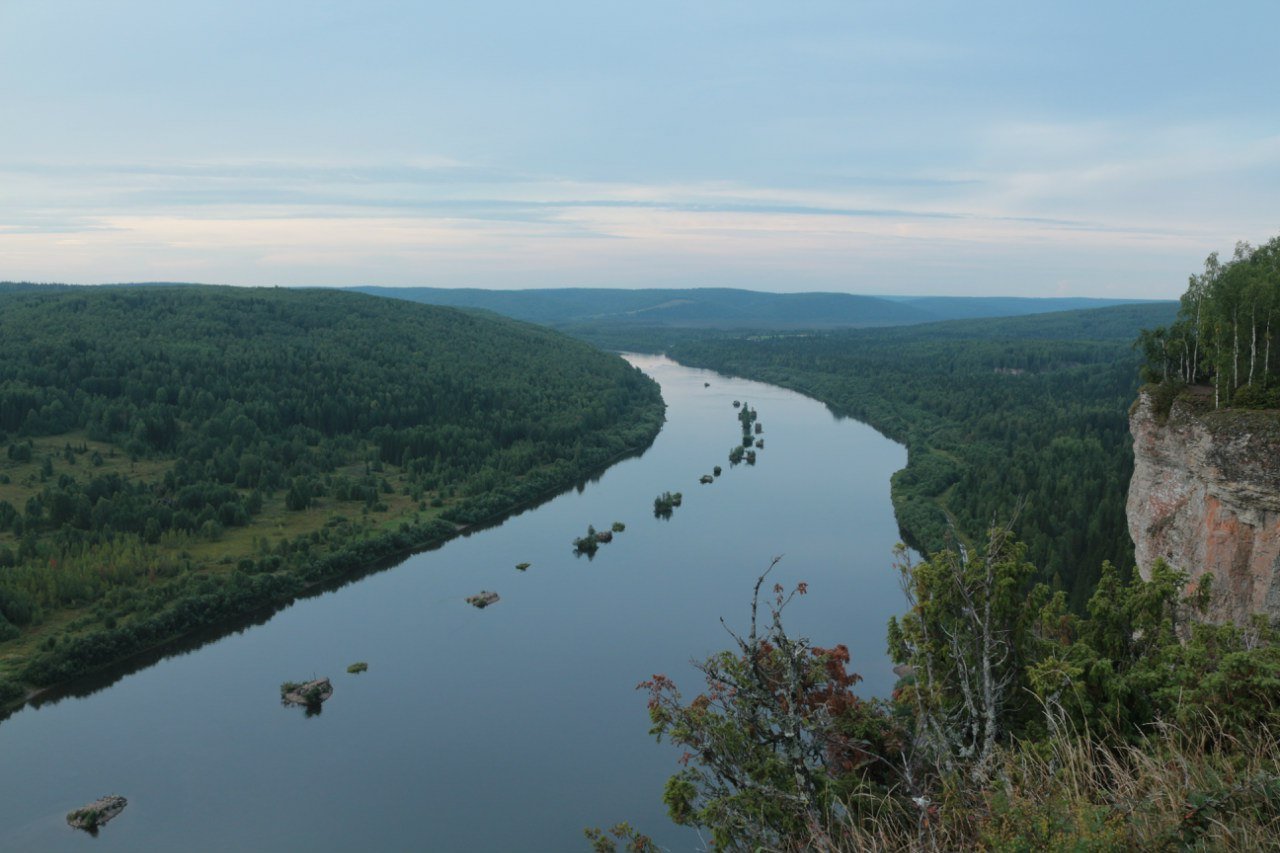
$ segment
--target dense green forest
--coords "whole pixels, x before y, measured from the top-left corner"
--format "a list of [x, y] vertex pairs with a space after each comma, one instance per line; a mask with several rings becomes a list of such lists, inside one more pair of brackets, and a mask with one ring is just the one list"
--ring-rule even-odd
[[1215, 406], [1280, 407], [1280, 384], [1276, 376], [1280, 359], [1280, 319], [1280, 236], [1259, 247], [1238, 243], [1230, 260], [1222, 263], [1215, 252], [1206, 259], [1203, 272], [1191, 277], [1174, 323], [1143, 331], [1139, 343], [1146, 359], [1145, 376], [1153, 382], [1212, 385]]
[[48, 685], [188, 631], [273, 602], [389, 555], [420, 547], [573, 483], [620, 455], [647, 445], [660, 429], [664, 409], [656, 384], [620, 359], [548, 330], [508, 320], [342, 292], [187, 287], [18, 289], [0, 295], [0, 701], [22, 695], [21, 684]]
[[944, 548], [952, 536], [971, 544], [995, 520], [1007, 518], [1021, 505], [1016, 528], [1043, 580], [1068, 592], [1071, 606], [1080, 612], [1095, 586], [1104, 560], [1128, 569], [1134, 557], [1123, 510], [1132, 460], [1126, 413], [1138, 386], [1139, 356], [1131, 346], [1140, 329], [1171, 319], [1176, 309], [1172, 303], [1153, 303], [1007, 319], [958, 321], [899, 328], [782, 334], [695, 334], [669, 329], [647, 330], [595, 328], [588, 337], [599, 344], [664, 351], [679, 361], [789, 387], [825, 402], [837, 413], [864, 420], [908, 448], [909, 462], [892, 483], [895, 510], [905, 538], [927, 553]]

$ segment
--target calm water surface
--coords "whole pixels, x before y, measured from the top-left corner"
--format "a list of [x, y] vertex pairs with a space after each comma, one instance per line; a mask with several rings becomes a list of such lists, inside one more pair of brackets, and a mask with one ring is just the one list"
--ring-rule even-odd
[[[660, 357], [627, 356], [661, 383], [669, 420], [651, 449], [608, 470], [601, 478], [509, 520], [325, 595], [299, 601], [267, 622], [167, 659], [87, 696], [25, 709], [0, 724], [0, 849], [53, 851], [224, 850], [586, 850], [582, 827], [628, 820], [674, 851], [699, 848], [697, 835], [669, 824], [660, 801], [663, 780], [677, 768], [673, 749], [651, 741], [640, 681], [657, 672], [672, 675], [691, 697], [699, 684], [688, 662], [728, 646], [720, 619], [744, 627], [754, 578], [779, 554], [778, 581], [808, 581], [810, 592], [788, 610], [788, 627], [821, 645], [848, 644], [868, 694], [885, 695], [893, 680], [884, 651], [885, 622], [903, 603], [889, 559], [897, 534], [889, 500], [889, 474], [905, 464], [905, 450], [858, 422], [835, 419], [823, 405], [786, 390], [683, 367]], [[127, 796], [130, 806], [95, 839], [65, 826], [64, 813], [108, 792]], [[332, 677], [336, 691], [317, 717], [279, 706], [278, 684], [315, 675]], [[766, 443], [755, 466], [728, 467], [727, 454], [741, 435], [732, 399], [757, 408]], [[617, 519], [628, 527], [591, 560], [573, 556], [570, 542], [591, 523], [602, 530]], [[666, 489], [685, 495], [671, 520], [654, 519], [651, 500]], [[481, 589], [498, 590], [502, 601], [481, 612], [462, 600]], [[718, 463], [725, 472], [712, 486], [697, 482]], [[346, 665], [367, 660], [369, 672], [348, 676]]]

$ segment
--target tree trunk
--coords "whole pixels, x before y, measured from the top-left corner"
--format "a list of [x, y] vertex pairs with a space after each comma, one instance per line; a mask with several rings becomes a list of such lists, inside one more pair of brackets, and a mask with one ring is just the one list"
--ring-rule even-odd
[[1191, 371], [1191, 381], [1193, 384], [1198, 375], [1198, 351], [1201, 333], [1201, 316], [1202, 300], [1197, 300], [1197, 306], [1195, 326], [1193, 330], [1194, 342]]
[[1232, 391], [1239, 387], [1238, 377], [1239, 343], [1238, 308], [1233, 310], [1233, 359], [1231, 384], [1229, 390]]
[[1271, 320], [1270, 312], [1268, 312], [1265, 336], [1266, 350], [1265, 350], [1263, 374], [1263, 387], [1267, 388], [1270, 368], [1271, 334], [1270, 330]]
[[1254, 380], [1254, 371], [1255, 365], [1257, 344], [1256, 337], [1256, 305], [1251, 312], [1251, 333], [1250, 356], [1250, 362], [1248, 384], [1252, 385]]

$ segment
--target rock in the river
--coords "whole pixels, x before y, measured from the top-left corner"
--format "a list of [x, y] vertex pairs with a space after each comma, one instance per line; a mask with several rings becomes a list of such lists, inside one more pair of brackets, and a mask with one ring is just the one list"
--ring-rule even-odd
[[480, 593], [470, 596], [465, 599], [468, 603], [478, 608], [482, 609], [498, 601], [500, 597], [496, 592], [482, 590]]
[[66, 817], [67, 823], [73, 828], [85, 830], [92, 833], [122, 812], [127, 804], [126, 798], [118, 795], [107, 795], [81, 808], [69, 812]]
[[328, 678], [321, 678], [302, 683], [286, 682], [281, 685], [281, 698], [283, 704], [302, 705], [311, 708], [315, 708], [332, 696], [333, 688]]

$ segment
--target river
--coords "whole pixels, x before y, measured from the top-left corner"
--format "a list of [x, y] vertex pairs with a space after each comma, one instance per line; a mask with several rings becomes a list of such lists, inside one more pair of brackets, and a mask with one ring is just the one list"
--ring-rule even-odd
[[[787, 610], [788, 629], [823, 645], [848, 644], [866, 695], [886, 695], [894, 681], [884, 649], [886, 620], [902, 609], [902, 595], [890, 563], [897, 532], [889, 498], [889, 475], [906, 464], [906, 451], [859, 422], [834, 417], [823, 405], [784, 389], [688, 368], [661, 357], [626, 356], [661, 383], [668, 420], [652, 447], [579, 487], [509, 519], [328, 593], [298, 601], [267, 621], [163, 659], [90, 694], [26, 708], [0, 724], [0, 849], [54, 851], [218, 850], [588, 850], [582, 828], [627, 820], [674, 851], [700, 848], [698, 835], [670, 824], [661, 802], [662, 782], [677, 769], [673, 747], [652, 741], [640, 681], [657, 672], [674, 677], [691, 699], [700, 685], [689, 662], [729, 646], [724, 626], [745, 627], [753, 581], [778, 555], [777, 582], [807, 582], [810, 592]], [[65, 812], [110, 792], [129, 798], [128, 808], [94, 838], [65, 826]], [[330, 676], [335, 694], [313, 718], [279, 704], [278, 684], [314, 676]], [[730, 467], [726, 457], [740, 437], [735, 398], [757, 409], [765, 443], [756, 465]], [[627, 526], [591, 560], [573, 555], [570, 543], [591, 524], [605, 530], [616, 520]], [[668, 521], [653, 517], [652, 498], [669, 489], [685, 497]], [[465, 604], [465, 596], [496, 589], [502, 600], [483, 611]], [[712, 485], [698, 483], [717, 464], [725, 471]], [[345, 672], [357, 660], [370, 664], [363, 675]]]

